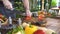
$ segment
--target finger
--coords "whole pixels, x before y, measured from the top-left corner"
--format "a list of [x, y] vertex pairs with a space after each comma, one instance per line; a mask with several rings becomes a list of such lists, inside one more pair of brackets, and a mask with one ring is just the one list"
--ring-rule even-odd
[[12, 6], [8, 5], [5, 7], [8, 9], [12, 9]]

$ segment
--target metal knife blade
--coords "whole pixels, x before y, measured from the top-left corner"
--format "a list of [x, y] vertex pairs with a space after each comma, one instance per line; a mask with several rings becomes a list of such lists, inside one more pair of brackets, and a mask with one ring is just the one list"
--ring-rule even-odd
[[21, 11], [16, 10], [16, 9], [11, 10], [7, 9], [10, 11], [12, 12], [10, 13], [20, 14], [18, 15], [26, 16], [26, 14]]

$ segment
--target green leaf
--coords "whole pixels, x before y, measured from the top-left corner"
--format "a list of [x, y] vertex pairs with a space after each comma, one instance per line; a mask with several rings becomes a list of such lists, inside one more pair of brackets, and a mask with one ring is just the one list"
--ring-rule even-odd
[[57, 3], [56, 0], [52, 0], [51, 4], [52, 6], [56, 6]]
[[12, 34], [12, 31], [10, 31], [6, 34]]

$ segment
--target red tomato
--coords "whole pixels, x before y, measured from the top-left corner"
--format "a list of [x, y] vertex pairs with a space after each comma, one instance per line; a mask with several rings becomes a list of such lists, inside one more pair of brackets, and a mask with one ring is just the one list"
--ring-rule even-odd
[[0, 14], [0, 18], [1, 17], [4, 15]]
[[33, 33], [34, 34], [47, 34], [42, 30], [38, 30]]
[[3, 15], [1, 13], [0, 15], [0, 19], [2, 19]]
[[30, 20], [32, 18], [28, 16], [24, 19], [26, 20]]
[[45, 18], [38, 16], [38, 20], [43, 20]]
[[41, 14], [39, 15], [38, 16], [38, 20], [44, 20], [45, 16], [46, 15]]

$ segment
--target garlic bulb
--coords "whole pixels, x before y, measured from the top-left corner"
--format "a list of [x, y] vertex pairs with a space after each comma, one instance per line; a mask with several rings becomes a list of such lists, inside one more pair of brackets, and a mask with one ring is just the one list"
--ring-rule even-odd
[[25, 21], [22, 25], [24, 27], [29, 26], [29, 23], [28, 25]]
[[50, 29], [49, 28], [46, 32], [46, 34], [56, 34], [56, 32]]
[[21, 34], [20, 30], [19, 32], [15, 33], [16, 34]]

